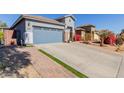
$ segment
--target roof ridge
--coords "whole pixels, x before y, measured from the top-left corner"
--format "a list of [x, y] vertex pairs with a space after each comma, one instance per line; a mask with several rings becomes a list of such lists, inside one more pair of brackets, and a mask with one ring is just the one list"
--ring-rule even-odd
[[45, 17], [43, 16], [38, 16], [26, 14], [23, 14], [23, 17], [28, 16], [29, 17], [38, 18], [42, 18], [50, 20], [53, 20], [60, 23], [60, 22], [54, 19]]

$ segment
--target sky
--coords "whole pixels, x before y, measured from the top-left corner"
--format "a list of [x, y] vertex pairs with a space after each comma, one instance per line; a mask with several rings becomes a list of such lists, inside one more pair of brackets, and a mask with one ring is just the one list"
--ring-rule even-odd
[[[78, 26], [85, 24], [91, 24], [95, 25], [97, 30], [104, 29], [108, 29], [114, 32], [115, 33], [120, 33], [123, 28], [124, 30], [124, 14], [75, 14], [73, 15], [76, 19], [75, 25]], [[0, 20], [7, 23], [8, 27], [12, 26], [12, 25], [20, 15], [21, 14], [0, 14]], [[32, 14], [35, 15], [42, 16], [55, 19], [56, 18], [66, 15], [67, 14]]]

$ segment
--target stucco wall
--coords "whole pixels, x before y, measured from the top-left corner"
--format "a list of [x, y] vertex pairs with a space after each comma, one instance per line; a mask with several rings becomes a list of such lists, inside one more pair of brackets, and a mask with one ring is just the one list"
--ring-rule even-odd
[[91, 27], [91, 31], [95, 31], [97, 29], [95, 27]]
[[30, 38], [26, 38], [25, 42], [26, 41], [25, 43], [32, 43], [33, 45], [33, 28], [34, 26], [45, 27], [51, 28], [62, 29], [64, 32], [64, 25], [57, 25], [53, 24], [45, 23], [40, 22], [31, 20], [26, 20], [25, 24], [26, 28], [26, 34], [27, 32]]
[[[73, 28], [73, 30], [74, 32], [75, 22], [71, 17], [66, 17], [65, 20], [65, 28], [69, 27], [68, 26]], [[67, 29], [66, 31], [68, 31]]]
[[23, 20], [19, 23], [13, 28], [16, 32], [17, 38], [17, 42], [21, 43], [19, 42], [21, 42], [20, 39], [21, 41], [22, 39], [22, 43], [24, 43], [24, 38], [25, 26], [25, 20]]
[[4, 30], [4, 45], [8, 46], [11, 45], [16, 45], [16, 39], [14, 37], [14, 30]]
[[66, 17], [65, 20], [65, 30], [66, 34], [65, 38], [65, 42], [68, 42], [70, 37], [70, 32], [69, 34], [70, 30], [68, 27], [72, 27], [72, 38], [74, 38], [75, 32], [74, 27], [75, 29], [75, 21], [70, 17]]
[[81, 40], [85, 40], [85, 32], [83, 31], [81, 31]]
[[94, 41], [100, 41], [100, 36], [95, 33], [94, 34]]
[[[60, 29], [64, 29], [64, 26], [63, 26], [52, 24], [39, 22], [31, 20], [26, 20], [26, 31], [33, 31], [33, 26], [47, 27]], [[30, 24], [30, 25], [29, 26], [29, 24]]]

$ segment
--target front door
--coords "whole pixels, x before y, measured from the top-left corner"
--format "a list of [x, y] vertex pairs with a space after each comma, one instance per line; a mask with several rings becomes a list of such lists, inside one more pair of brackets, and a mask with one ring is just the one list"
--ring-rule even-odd
[[69, 31], [69, 41], [73, 41], [73, 36], [72, 27], [68, 27]]

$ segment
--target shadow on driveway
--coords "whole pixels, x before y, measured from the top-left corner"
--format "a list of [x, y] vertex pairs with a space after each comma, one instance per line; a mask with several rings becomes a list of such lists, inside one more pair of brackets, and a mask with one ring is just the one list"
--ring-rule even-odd
[[22, 68], [24, 68], [32, 63], [29, 62], [32, 60], [29, 59], [30, 55], [28, 52], [22, 52], [18, 51], [16, 47], [3, 47], [5, 48], [0, 48], [0, 76], [3, 77], [21, 77], [19, 78], [24, 77], [18, 73], [18, 70]]

